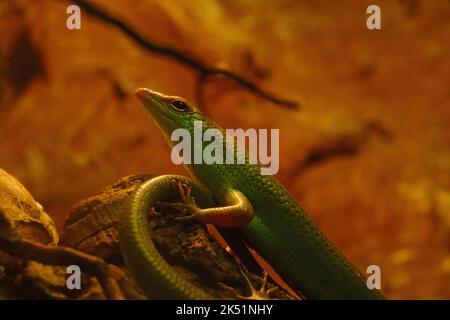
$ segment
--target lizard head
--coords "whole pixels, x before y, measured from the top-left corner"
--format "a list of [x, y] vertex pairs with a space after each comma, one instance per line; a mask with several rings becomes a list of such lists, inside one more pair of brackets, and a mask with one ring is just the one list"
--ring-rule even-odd
[[180, 128], [184, 128], [193, 133], [194, 121], [204, 121], [205, 123], [210, 122], [200, 111], [189, 103], [186, 99], [175, 96], [168, 96], [155, 91], [144, 88], [140, 88], [135, 91], [135, 94], [163, 132], [166, 135], [170, 136], [173, 130]]

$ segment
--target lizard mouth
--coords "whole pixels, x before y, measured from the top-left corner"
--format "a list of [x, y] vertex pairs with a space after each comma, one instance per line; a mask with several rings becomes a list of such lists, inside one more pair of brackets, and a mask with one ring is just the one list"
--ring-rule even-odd
[[164, 101], [167, 97], [155, 91], [145, 88], [138, 88], [134, 93], [136, 97], [140, 100], [143, 105], [153, 116], [153, 117], [159, 125], [161, 125], [160, 121], [166, 122], [171, 120], [167, 113], [166, 109], [165, 111]]
[[162, 98], [160, 94], [156, 92], [146, 88], [138, 88], [135, 92], [136, 97], [142, 102], [160, 102], [158, 98], [157, 100], [158, 97]]
[[138, 88], [135, 92], [135, 96], [139, 99], [146, 109], [147, 109], [152, 113], [156, 111], [159, 113], [163, 113], [161, 109], [162, 109], [163, 96], [160, 94], [156, 92], [146, 88]]
[[137, 89], [136, 89], [134, 93], [138, 98], [140, 100], [144, 100], [147, 95], [149, 90], [145, 88], [139, 88]]

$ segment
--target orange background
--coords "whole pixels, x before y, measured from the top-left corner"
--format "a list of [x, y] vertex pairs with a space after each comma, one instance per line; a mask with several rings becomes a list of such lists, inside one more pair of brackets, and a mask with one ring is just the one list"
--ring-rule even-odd
[[[209, 80], [204, 92], [208, 110], [219, 124], [227, 128], [280, 128], [280, 179], [343, 252], [363, 271], [370, 264], [381, 265], [382, 288], [388, 298], [450, 298], [450, 89], [450, 23], [450, 6], [447, 0], [419, 1], [369, 1], [382, 7], [382, 31], [370, 31], [365, 26], [368, 1], [355, 0], [337, 1], [287, 0], [273, 1], [149, 1], [102, 0], [94, 2], [114, 15], [118, 16], [149, 38], [191, 52], [209, 65], [230, 69], [281, 95], [303, 102], [304, 108], [299, 111], [290, 111], [256, 97], [224, 80]], [[169, 151], [162, 137], [132, 93], [138, 87], [144, 86], [169, 94], [181, 95], [195, 102], [196, 72], [169, 59], [144, 50], [116, 29], [82, 12], [81, 30], [67, 30], [66, 24], [68, 2], [51, 0], [0, 1], [0, 167], [19, 178], [55, 220], [60, 229], [72, 206], [80, 200], [97, 193], [105, 186], [126, 175], [142, 172], [160, 173], [185, 173], [184, 169], [171, 164]], [[350, 152], [338, 152], [307, 166], [304, 161], [322, 150], [342, 149], [350, 144]]]

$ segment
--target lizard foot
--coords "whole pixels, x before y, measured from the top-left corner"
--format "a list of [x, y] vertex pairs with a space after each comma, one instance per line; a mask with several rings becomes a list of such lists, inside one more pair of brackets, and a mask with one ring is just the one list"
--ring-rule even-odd
[[198, 212], [199, 208], [191, 204], [181, 203], [169, 203], [168, 206], [174, 209], [181, 211], [184, 215], [184, 216], [177, 217], [173, 218], [173, 221], [196, 221], [199, 214]]
[[181, 198], [181, 202], [176, 203], [168, 202], [162, 202], [158, 201], [156, 204], [157, 209], [155, 210], [153, 209], [151, 213], [159, 213], [163, 211], [168, 208], [181, 212], [184, 215], [179, 217], [174, 217], [169, 220], [174, 221], [193, 221], [197, 220], [199, 213], [200, 208], [196, 205], [195, 200], [191, 195], [191, 186], [177, 179], [173, 179], [172, 182], [179, 193]]
[[240, 295], [242, 294], [237, 293], [236, 289], [233, 288], [223, 283], [222, 282], [218, 284], [221, 288], [226, 290], [232, 293], [237, 299], [246, 300], [270, 300], [273, 293], [279, 289], [276, 287], [267, 290], [267, 281], [268, 275], [266, 271], [263, 271], [263, 276], [261, 280], [261, 285], [259, 289], [256, 289], [247, 275], [241, 263], [238, 262], [241, 275], [243, 276], [251, 294], [247, 296]]
[[182, 203], [188, 204], [191, 205], [196, 206], [195, 200], [191, 195], [191, 187], [188, 183], [184, 183], [180, 180], [176, 179], [171, 180], [176, 184], [176, 187], [181, 197]]
[[167, 209], [171, 209], [180, 212], [184, 216], [170, 217], [169, 221], [196, 221], [200, 213], [199, 212], [200, 209], [196, 206], [192, 204], [182, 203], [159, 202], [157, 204], [157, 209], [151, 211], [151, 214], [159, 214]]

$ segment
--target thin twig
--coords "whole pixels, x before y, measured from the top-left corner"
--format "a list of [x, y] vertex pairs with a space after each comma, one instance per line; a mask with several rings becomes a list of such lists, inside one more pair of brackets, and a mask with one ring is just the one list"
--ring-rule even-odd
[[252, 93], [276, 104], [288, 108], [295, 109], [300, 106], [297, 102], [280, 97], [261, 88], [251, 81], [231, 71], [224, 69], [211, 67], [207, 66], [195, 57], [179, 49], [159, 44], [145, 37], [133, 28], [118, 18], [111, 15], [94, 5], [83, 0], [72, 0], [87, 12], [92, 15], [115, 27], [120, 30], [142, 47], [155, 53], [163, 55], [175, 60], [184, 65], [196, 70], [200, 75], [199, 79], [205, 79], [206, 76], [219, 76], [227, 78], [235, 82]]

